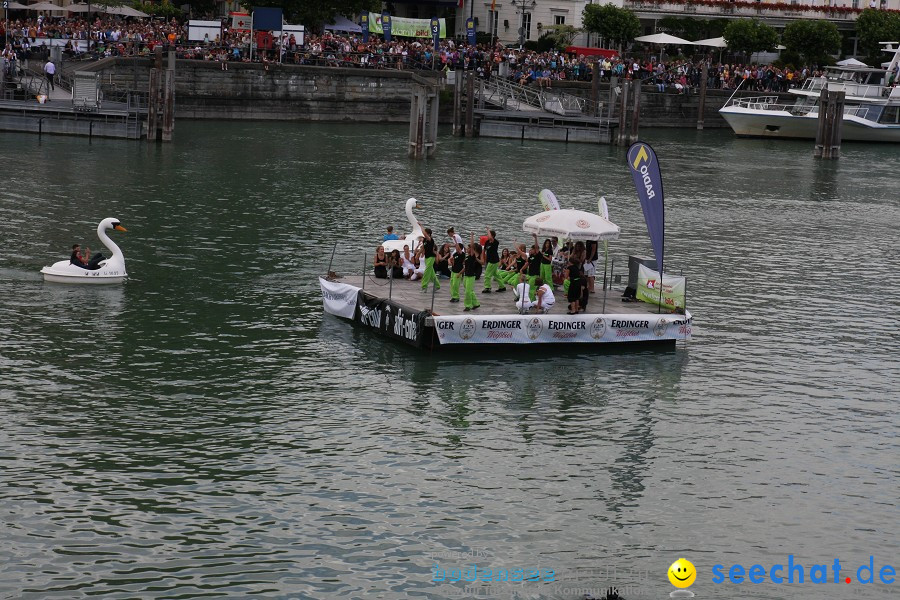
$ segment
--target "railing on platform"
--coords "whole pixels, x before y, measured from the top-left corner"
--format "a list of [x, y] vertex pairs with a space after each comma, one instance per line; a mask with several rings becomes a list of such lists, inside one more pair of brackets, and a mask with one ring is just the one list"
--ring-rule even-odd
[[542, 89], [535, 90], [531, 87], [520, 85], [511, 81], [496, 77], [482, 82], [481, 91], [483, 101], [511, 110], [541, 110], [566, 116], [602, 114], [602, 103], [594, 102], [584, 98], [562, 92], [552, 92]]

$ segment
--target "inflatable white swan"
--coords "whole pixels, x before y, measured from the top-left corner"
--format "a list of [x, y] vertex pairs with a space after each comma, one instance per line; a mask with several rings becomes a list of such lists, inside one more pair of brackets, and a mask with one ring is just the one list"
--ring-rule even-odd
[[71, 264], [70, 260], [63, 260], [41, 269], [45, 281], [60, 283], [91, 284], [108, 284], [121, 283], [127, 276], [124, 257], [120, 249], [106, 234], [106, 230], [127, 231], [120, 224], [119, 220], [114, 218], [107, 218], [100, 222], [97, 229], [98, 238], [111, 253], [111, 257], [99, 262], [97, 269], [87, 269]]
[[404, 246], [408, 245], [411, 253], [415, 250], [416, 246], [423, 237], [423, 232], [419, 223], [413, 215], [412, 210], [421, 208], [415, 198], [409, 198], [406, 203], [405, 211], [411, 227], [411, 233], [408, 234], [405, 239], [384, 241], [381, 245], [384, 247], [386, 253], [389, 253], [396, 249], [403, 253]]

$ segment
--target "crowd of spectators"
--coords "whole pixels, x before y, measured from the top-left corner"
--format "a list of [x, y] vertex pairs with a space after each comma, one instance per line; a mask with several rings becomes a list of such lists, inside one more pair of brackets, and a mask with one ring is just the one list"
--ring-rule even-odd
[[[280, 39], [257, 31], [252, 60], [265, 63], [267, 70], [272, 63], [383, 69], [472, 70], [481, 78], [504, 77], [522, 84], [550, 88], [562, 81], [589, 81], [593, 78], [592, 63], [596, 60], [601, 80], [607, 81], [612, 77], [640, 80], [660, 91], [688, 93], [700, 86], [703, 60], [707, 62], [707, 87], [778, 92], [800, 85], [807, 78], [820, 73], [805, 67], [799, 69], [779, 68], [771, 65], [715, 63], [707, 56], [660, 61], [653, 59], [591, 57], [557, 51], [538, 51], [486, 44], [472, 46], [450, 39], [442, 40], [436, 49], [429, 40], [394, 39], [389, 43], [373, 35], [365, 42], [360, 34], [343, 35], [327, 32], [321, 35], [308, 34], [301, 44], [294, 35], [285, 35]], [[62, 18], [43, 17], [10, 20], [9, 36], [14, 50], [24, 54], [36, 46], [46, 45], [48, 41], [65, 39], [64, 51], [71, 56], [139, 56], [151, 53], [157, 44], [174, 49], [179, 58], [218, 61], [225, 70], [229, 61], [249, 62], [251, 37], [248, 31], [223, 29], [223, 34], [199, 40], [188, 40], [187, 24], [171, 19], [138, 19], [96, 15], [89, 20], [82, 15]], [[0, 42], [6, 33], [0, 29]]]

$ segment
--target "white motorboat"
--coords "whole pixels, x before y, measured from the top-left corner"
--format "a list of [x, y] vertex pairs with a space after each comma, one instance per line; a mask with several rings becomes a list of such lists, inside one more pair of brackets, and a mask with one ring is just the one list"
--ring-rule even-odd
[[767, 96], [732, 98], [719, 111], [738, 136], [751, 137], [815, 139], [818, 127], [820, 93], [826, 88], [830, 91], [844, 91], [845, 97], [841, 134], [842, 140], [849, 141], [900, 143], [900, 69], [900, 45], [894, 47], [889, 43], [884, 43], [884, 51], [894, 53], [891, 61], [883, 64], [886, 68], [850, 66], [828, 67], [824, 76], [808, 79], [802, 88], [788, 90], [799, 98], [793, 103], [784, 103], [776, 96]]
[[76, 284], [112, 284], [121, 283], [127, 276], [124, 257], [119, 247], [106, 234], [107, 230], [127, 231], [121, 225], [118, 219], [108, 218], [100, 222], [97, 228], [98, 238], [111, 253], [111, 257], [99, 262], [96, 269], [88, 269], [72, 264], [70, 260], [63, 260], [41, 269], [45, 282]]

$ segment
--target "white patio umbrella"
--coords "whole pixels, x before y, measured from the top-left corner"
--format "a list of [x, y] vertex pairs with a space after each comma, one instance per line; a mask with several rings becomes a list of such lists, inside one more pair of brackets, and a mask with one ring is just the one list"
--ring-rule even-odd
[[561, 209], [542, 212], [527, 218], [523, 224], [523, 231], [540, 236], [555, 236], [562, 239], [588, 241], [617, 240], [621, 229], [610, 221], [595, 213], [571, 209]]
[[649, 35], [634, 38], [635, 41], [660, 45], [667, 45], [671, 44], [676, 45], [693, 45], [696, 43], [684, 39], [664, 33], [659, 33], [655, 34]]
[[66, 10], [62, 7], [48, 2], [38, 2], [38, 3], [27, 6], [27, 10], [47, 11], [52, 10]]
[[79, 13], [88, 12], [89, 8], [88, 4], [81, 4], [75, 3], [77, 4], [71, 4], [64, 7], [65, 10], [75, 13]]
[[108, 14], [132, 17], [148, 17], [148, 14], [128, 6], [104, 6], [102, 11]]
[[9, 2], [8, 6], [6, 7], [9, 9], [25, 9], [29, 8], [25, 5], [17, 2]]
[[727, 47], [727, 43], [723, 37], [719, 37], [715, 38], [712, 38], [696, 41], [692, 43], [699, 46], [705, 46], [717, 48], [723, 48]]
[[868, 65], [854, 58], [849, 58], [838, 62], [835, 64], [839, 66], [854, 67], [868, 67]]

